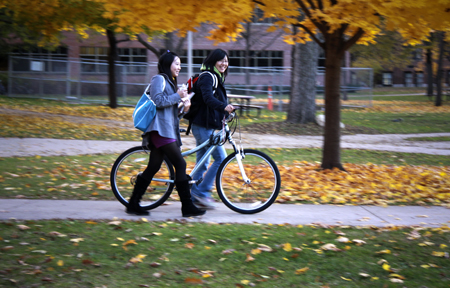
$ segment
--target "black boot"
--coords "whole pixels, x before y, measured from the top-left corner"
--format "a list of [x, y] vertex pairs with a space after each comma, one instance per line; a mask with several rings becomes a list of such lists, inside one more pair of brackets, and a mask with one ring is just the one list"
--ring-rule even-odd
[[199, 209], [192, 203], [190, 191], [190, 187], [189, 180], [185, 180], [183, 181], [179, 181], [175, 182], [179, 197], [182, 204], [182, 216], [184, 217], [199, 216], [205, 214], [206, 212], [205, 210], [201, 210]]
[[142, 216], [145, 216], [150, 214], [147, 210], [143, 209], [139, 204], [142, 197], [145, 194], [146, 190], [150, 183], [151, 182], [144, 178], [139, 174], [137, 177], [135, 185], [130, 199], [126, 209], [126, 213], [131, 214]]

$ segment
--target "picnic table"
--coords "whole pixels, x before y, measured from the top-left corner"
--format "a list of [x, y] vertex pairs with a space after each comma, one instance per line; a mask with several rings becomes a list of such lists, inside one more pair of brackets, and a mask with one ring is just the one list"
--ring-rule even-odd
[[[245, 109], [247, 112], [247, 116], [249, 116], [249, 113], [251, 109], [256, 109], [257, 111], [257, 115], [260, 116], [261, 111], [264, 107], [257, 105], [253, 105], [251, 104], [251, 100], [256, 98], [253, 96], [245, 95], [227, 94], [228, 99], [230, 104], [231, 104], [238, 109], [241, 117]], [[230, 102], [230, 100], [235, 100], [235, 102]]]

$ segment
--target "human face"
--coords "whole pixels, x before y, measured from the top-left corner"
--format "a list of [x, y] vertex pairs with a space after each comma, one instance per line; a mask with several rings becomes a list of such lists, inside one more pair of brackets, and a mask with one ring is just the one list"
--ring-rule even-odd
[[171, 65], [171, 69], [172, 77], [178, 77], [178, 75], [181, 69], [181, 62], [179, 57], [175, 57], [175, 58]]
[[224, 73], [228, 67], [228, 59], [226, 55], [222, 60], [217, 61], [215, 65], [216, 69], [221, 73]]

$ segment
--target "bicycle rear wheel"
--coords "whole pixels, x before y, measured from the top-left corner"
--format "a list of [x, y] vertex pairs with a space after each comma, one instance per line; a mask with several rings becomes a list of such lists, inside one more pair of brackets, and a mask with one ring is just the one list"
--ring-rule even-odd
[[237, 212], [245, 214], [251, 214], [260, 212], [268, 208], [276, 199], [280, 190], [281, 180], [280, 174], [277, 166], [273, 160], [267, 155], [260, 151], [249, 149], [244, 149], [242, 162], [246, 175], [252, 181], [247, 184], [244, 181], [237, 161], [235, 152], [229, 155], [222, 163], [218, 170], [216, 177], [216, 188], [219, 196], [224, 204], [231, 209]]
[[[112, 190], [116, 198], [124, 205], [128, 205], [128, 200], [131, 196], [133, 190], [137, 175], [145, 170], [148, 163], [150, 152], [149, 150], [141, 146], [137, 146], [129, 149], [121, 154], [114, 163], [110, 175], [110, 182]], [[174, 170], [172, 165], [168, 159], [165, 159], [162, 164], [160, 169], [154, 177], [146, 192], [143, 196], [140, 205], [147, 210], [153, 209], [164, 203], [168, 198], [173, 190], [174, 184], [163, 181], [168, 180], [174, 180]]]

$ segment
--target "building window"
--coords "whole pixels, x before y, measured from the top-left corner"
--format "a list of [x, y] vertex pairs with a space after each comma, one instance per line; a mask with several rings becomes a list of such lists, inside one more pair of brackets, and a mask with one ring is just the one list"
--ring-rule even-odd
[[[108, 62], [107, 64], [109, 49], [108, 47], [80, 47], [80, 57], [83, 61], [82, 66], [82, 73], [108, 73]], [[143, 48], [119, 48], [118, 53], [119, 59], [118, 64], [122, 64], [126, 69], [127, 74], [146, 74], [147, 56], [147, 49]]]
[[107, 63], [108, 57], [109, 48], [105, 47], [80, 47], [80, 57], [82, 61], [82, 73], [107, 73], [108, 71]]
[[413, 74], [410, 72], [404, 72], [405, 86], [408, 87], [412, 87], [414, 86], [413, 81]]
[[147, 65], [147, 49], [143, 48], [119, 48], [118, 51], [119, 57], [121, 64], [126, 65], [128, 74], [145, 74]]
[[325, 67], [325, 53], [323, 49], [321, 48], [319, 48], [318, 65], [319, 69]]
[[420, 87], [423, 86], [424, 82], [424, 77], [423, 72], [416, 72], [415, 77], [416, 75], [416, 86]]
[[392, 72], [384, 72], [382, 75], [382, 81], [384, 82], [382, 82], [384, 86], [392, 86], [393, 82], [392, 84]]
[[13, 71], [34, 71], [38, 72], [59, 73], [66, 73], [67, 71], [68, 48], [60, 46], [54, 50], [49, 50], [39, 47], [34, 47], [30, 49], [26, 49], [20, 48], [16, 49], [12, 52], [12, 56], [17, 56], [13, 62]]
[[[204, 60], [212, 50], [198, 49], [192, 51], [192, 58], [194, 69], [194, 71], [199, 71], [200, 68]], [[184, 50], [180, 56], [180, 58], [182, 66], [181, 73], [187, 73], [187, 62], [188, 64], [187, 50]], [[163, 50], [159, 52], [162, 54], [166, 51], [164, 50]], [[194, 72], [197, 73], [199, 72]]]
[[246, 65], [245, 52], [244, 50], [230, 50], [229, 53], [230, 60], [229, 61], [230, 68], [229, 73], [244, 73], [244, 69], [241, 67], [250, 67], [257, 68], [251, 72], [253, 73], [264, 74], [275, 72], [273, 68], [279, 68], [283, 67], [283, 51], [250, 51], [249, 54], [250, 59], [248, 65]]
[[417, 49], [412, 52], [413, 55], [413, 59], [416, 60], [422, 60], [422, 49]]

